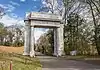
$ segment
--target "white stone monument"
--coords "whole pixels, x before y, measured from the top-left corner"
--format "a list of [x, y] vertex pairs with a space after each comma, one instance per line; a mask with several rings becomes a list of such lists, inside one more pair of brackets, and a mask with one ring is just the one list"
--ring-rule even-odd
[[61, 20], [63, 19], [59, 16], [54, 14], [41, 13], [35, 12], [30, 12], [32, 13], [27, 13], [26, 16], [25, 21], [24, 19], [25, 23], [25, 40], [24, 47], [24, 51], [23, 55], [30, 55], [31, 57], [35, 57], [34, 45], [35, 41], [34, 40], [34, 28], [37, 27], [49, 28], [53, 28], [54, 30], [54, 55], [56, 56], [60, 56], [64, 53], [64, 49], [63, 34], [63, 29], [64, 27], [62, 23], [61, 25]]

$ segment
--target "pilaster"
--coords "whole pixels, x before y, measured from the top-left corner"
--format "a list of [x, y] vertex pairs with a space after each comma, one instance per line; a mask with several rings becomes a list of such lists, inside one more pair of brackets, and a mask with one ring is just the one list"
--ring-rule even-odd
[[64, 45], [63, 32], [63, 28], [64, 28], [63, 24], [60, 24], [60, 28], [57, 28], [57, 52], [58, 56], [62, 56], [64, 53]]
[[29, 21], [25, 21], [25, 33], [24, 31], [25, 37], [24, 36], [25, 41], [24, 46], [24, 51], [23, 55], [30, 55], [30, 33], [31, 29], [29, 23]]
[[35, 26], [31, 27], [31, 42], [30, 51], [30, 55], [31, 57], [35, 57], [34, 45], [35, 41], [34, 36], [34, 27]]

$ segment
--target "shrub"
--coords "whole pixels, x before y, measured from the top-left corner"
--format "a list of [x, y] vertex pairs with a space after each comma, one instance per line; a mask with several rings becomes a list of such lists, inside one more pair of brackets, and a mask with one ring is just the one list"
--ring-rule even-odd
[[4, 46], [11, 46], [11, 42], [7, 41], [8, 42], [4, 42], [3, 45]]
[[14, 47], [20, 47], [24, 45], [25, 44], [21, 41], [18, 40], [16, 41], [12, 44]]

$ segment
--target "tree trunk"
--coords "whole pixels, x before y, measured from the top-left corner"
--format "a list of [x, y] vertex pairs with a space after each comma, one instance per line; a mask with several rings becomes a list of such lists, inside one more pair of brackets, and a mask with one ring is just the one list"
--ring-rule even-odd
[[92, 2], [88, 2], [89, 5], [91, 10], [93, 20], [95, 31], [94, 30], [95, 35], [94, 39], [95, 37], [95, 43], [97, 50], [99, 56], [100, 54], [100, 46], [98, 42], [97, 31], [97, 26], [96, 21], [93, 10], [91, 3]]

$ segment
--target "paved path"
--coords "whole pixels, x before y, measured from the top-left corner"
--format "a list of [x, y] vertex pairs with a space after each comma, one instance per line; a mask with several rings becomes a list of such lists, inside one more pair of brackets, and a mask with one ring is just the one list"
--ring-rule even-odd
[[48, 56], [37, 56], [40, 60], [40, 61], [43, 66], [42, 65], [42, 70], [100, 70], [100, 66], [98, 66], [90, 64], [80, 61], [70, 60], [66, 60], [63, 58], [59, 58]]

